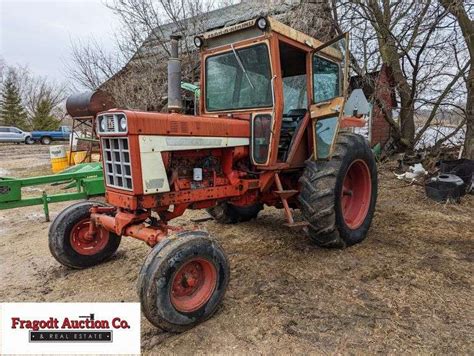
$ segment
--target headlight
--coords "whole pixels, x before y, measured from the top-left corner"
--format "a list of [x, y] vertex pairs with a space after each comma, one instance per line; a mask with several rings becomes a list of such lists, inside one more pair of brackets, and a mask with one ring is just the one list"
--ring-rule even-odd
[[100, 131], [102, 132], [106, 132], [107, 128], [107, 121], [106, 117], [101, 117], [100, 120]]
[[126, 115], [123, 113], [107, 113], [109, 114], [104, 114], [98, 117], [97, 126], [98, 133], [103, 134], [110, 135], [108, 134], [126, 133], [128, 130], [128, 124]]
[[195, 36], [197, 37], [194, 37], [194, 43], [196, 47], [200, 48], [202, 47], [204, 43], [203, 39], [199, 36]]
[[127, 120], [125, 116], [122, 116], [119, 121], [120, 132], [121, 131], [126, 131], [127, 129]]
[[257, 19], [256, 24], [259, 29], [263, 31], [267, 28], [268, 24], [268, 22], [266, 18], [265, 17], [261, 17]]

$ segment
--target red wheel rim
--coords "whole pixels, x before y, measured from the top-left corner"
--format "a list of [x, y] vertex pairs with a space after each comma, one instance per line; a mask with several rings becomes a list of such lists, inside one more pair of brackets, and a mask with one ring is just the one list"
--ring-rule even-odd
[[94, 236], [89, 236], [88, 232], [89, 232], [90, 221], [88, 217], [87, 219], [82, 220], [75, 224], [71, 231], [70, 235], [70, 239], [71, 247], [78, 253], [82, 255], [94, 255], [98, 253], [104, 249], [107, 244], [109, 240], [109, 232], [97, 226], [97, 230]]
[[171, 301], [173, 305], [178, 311], [185, 312], [192, 312], [199, 309], [209, 300], [215, 289], [217, 282], [217, 271], [214, 265], [206, 259], [200, 258], [195, 258], [183, 264], [173, 277], [171, 287]]
[[355, 160], [350, 166], [345, 175], [341, 195], [341, 202], [342, 214], [346, 225], [352, 230], [359, 228], [363, 223], [367, 215], [369, 209], [371, 197], [371, 173], [366, 163], [362, 160]]

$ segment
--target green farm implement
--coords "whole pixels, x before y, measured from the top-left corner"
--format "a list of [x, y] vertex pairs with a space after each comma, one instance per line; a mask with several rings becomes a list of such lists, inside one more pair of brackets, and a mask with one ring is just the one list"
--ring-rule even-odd
[[[37, 205], [43, 205], [46, 221], [49, 221], [49, 204], [73, 200], [86, 199], [90, 197], [104, 195], [105, 191], [103, 177], [103, 172], [101, 163], [84, 163], [69, 168], [58, 174], [25, 178], [0, 178], [0, 210], [16, 208]], [[39, 196], [23, 196], [22, 189], [26, 187], [39, 186], [47, 185], [56, 186], [61, 185], [64, 192], [53, 194], [48, 194], [44, 189]]]

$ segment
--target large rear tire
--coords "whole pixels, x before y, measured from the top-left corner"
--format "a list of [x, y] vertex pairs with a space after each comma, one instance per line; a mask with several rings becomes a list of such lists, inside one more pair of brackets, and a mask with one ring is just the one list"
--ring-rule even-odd
[[241, 222], [245, 222], [256, 218], [258, 214], [263, 208], [263, 204], [259, 203], [252, 205], [244, 207], [234, 205], [230, 203], [224, 201], [219, 203], [214, 207], [207, 209], [207, 212], [218, 222], [224, 224], [233, 224]]
[[307, 235], [318, 245], [323, 247], [342, 248], [356, 244], [364, 240], [370, 227], [374, 213], [377, 196], [377, 170], [374, 156], [366, 141], [362, 136], [351, 133], [341, 132], [338, 136], [334, 153], [330, 161], [307, 161], [305, 170], [300, 180], [301, 191], [298, 198], [300, 203], [302, 213], [309, 225], [306, 229]]
[[121, 237], [109, 232], [104, 229], [98, 228], [96, 235], [92, 238], [88, 238], [87, 235], [90, 223], [90, 210], [93, 205], [97, 205], [104, 206], [104, 203], [87, 201], [74, 204], [63, 210], [55, 219], [51, 225], [49, 231], [49, 248], [51, 253], [56, 260], [65, 266], [77, 269], [85, 268], [99, 264], [113, 255], [119, 247], [121, 241]]
[[224, 296], [229, 280], [230, 271], [227, 258], [219, 245], [204, 232], [200, 231], [183, 231], [164, 240], [152, 249], [141, 268], [137, 283], [137, 287], [144, 315], [155, 326], [170, 332], [182, 332], [210, 318], [216, 311]]

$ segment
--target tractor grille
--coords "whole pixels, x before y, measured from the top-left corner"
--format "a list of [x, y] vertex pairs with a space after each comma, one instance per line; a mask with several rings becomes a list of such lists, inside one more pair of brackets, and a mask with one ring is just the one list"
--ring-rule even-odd
[[106, 181], [107, 185], [113, 187], [121, 189], [132, 190], [133, 188], [132, 182], [131, 167], [129, 145], [128, 138], [102, 138], [103, 157], [104, 167], [105, 167]]

